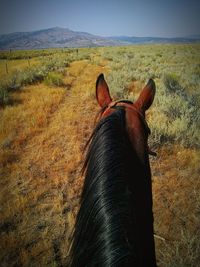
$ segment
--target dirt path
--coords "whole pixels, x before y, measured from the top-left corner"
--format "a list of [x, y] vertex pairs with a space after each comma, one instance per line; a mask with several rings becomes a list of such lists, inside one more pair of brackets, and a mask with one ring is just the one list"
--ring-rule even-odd
[[48, 116], [48, 121], [43, 129], [39, 133], [28, 140], [26, 144], [22, 149], [20, 157], [17, 161], [12, 163], [12, 172], [8, 174], [4, 179], [7, 183], [3, 193], [7, 198], [3, 206], [3, 210], [5, 221], [1, 223], [1, 232], [3, 232], [3, 236], [1, 244], [1, 254], [3, 258], [3, 266], [62, 266], [66, 259], [67, 253], [68, 239], [74, 220], [73, 214], [77, 206], [81, 180], [80, 171], [84, 145], [90, 133], [93, 123], [93, 119], [97, 110], [94, 95], [95, 82], [97, 75], [101, 72], [106, 72], [105, 68], [93, 65], [87, 61], [73, 62], [66, 73], [65, 82], [69, 83], [68, 90], [57, 109]]

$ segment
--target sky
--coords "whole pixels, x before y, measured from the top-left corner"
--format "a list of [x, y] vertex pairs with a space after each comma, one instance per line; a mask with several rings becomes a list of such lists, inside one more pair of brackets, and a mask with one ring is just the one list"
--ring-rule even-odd
[[97, 0], [99, 1], [91, 0], [0, 0], [0, 34], [15, 32], [31, 31], [56, 27], [68, 28], [75, 31], [83, 31], [102, 36], [135, 36], [174, 37], [178, 37], [200, 35], [200, 0]]

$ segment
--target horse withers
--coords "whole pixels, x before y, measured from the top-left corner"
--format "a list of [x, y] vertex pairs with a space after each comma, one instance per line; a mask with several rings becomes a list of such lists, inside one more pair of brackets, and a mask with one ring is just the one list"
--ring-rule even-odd
[[102, 73], [98, 78], [96, 84], [96, 95], [97, 101], [101, 108], [98, 123], [92, 134], [88, 144], [88, 149], [84, 167], [85, 178], [80, 203], [80, 208], [77, 216], [70, 248], [69, 259], [69, 266], [74, 267], [145, 267], [156, 267], [156, 262], [153, 229], [152, 196], [152, 189], [151, 174], [149, 160], [149, 154], [154, 154], [149, 150], [147, 142], [150, 130], [145, 119], [145, 112], [150, 107], [153, 102], [155, 93], [155, 83], [151, 78], [148, 83], [141, 92], [139, 97], [135, 103], [128, 100], [123, 100], [113, 101], [110, 95], [108, 86]]

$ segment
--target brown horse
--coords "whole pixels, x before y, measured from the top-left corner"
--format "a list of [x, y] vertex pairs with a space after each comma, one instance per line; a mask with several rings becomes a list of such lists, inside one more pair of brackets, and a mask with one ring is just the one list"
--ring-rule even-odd
[[89, 141], [89, 146], [84, 167], [85, 175], [85, 179], [81, 198], [80, 209], [78, 213], [73, 235], [72, 243], [70, 249], [70, 261], [69, 266], [78, 267], [112, 267], [121, 266], [156, 267], [154, 238], [153, 231], [152, 196], [152, 192], [151, 175], [149, 161], [149, 155], [150, 151], [147, 143], [150, 132], [149, 128], [145, 119], [145, 112], [151, 105], [154, 99], [155, 91], [155, 83], [151, 78], [135, 103], [127, 100], [112, 101], [107, 84], [102, 73], [98, 78], [96, 84], [96, 98], [101, 108], [99, 121]]

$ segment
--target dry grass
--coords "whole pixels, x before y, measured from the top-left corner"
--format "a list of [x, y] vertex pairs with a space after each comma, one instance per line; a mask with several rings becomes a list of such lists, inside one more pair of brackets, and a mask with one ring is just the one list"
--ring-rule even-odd
[[[62, 87], [48, 86], [44, 83], [28, 86], [17, 92], [12, 93], [13, 105], [0, 110], [0, 155], [1, 159], [0, 180], [0, 201], [1, 205], [0, 222], [0, 262], [3, 267], [26, 266], [63, 266], [66, 261], [69, 235], [73, 226], [83, 179], [79, 174], [84, 156], [84, 146], [93, 128], [94, 118], [98, 109], [95, 98], [95, 86], [96, 78], [100, 72], [108, 73], [110, 69], [107, 64], [107, 60], [101, 60], [100, 50], [92, 50], [91, 60], [82, 60], [73, 62], [64, 72], [63, 83]], [[151, 160], [153, 179], [155, 229], [157, 235], [163, 237], [165, 241], [156, 238], [156, 248], [159, 267], [187, 267], [198, 266], [199, 258], [199, 205], [200, 201], [199, 164], [199, 150], [184, 147], [178, 145], [166, 145], [157, 149], [158, 157]], [[139, 81], [133, 81], [128, 88], [129, 96], [139, 92], [144, 83]], [[157, 111], [155, 106], [150, 114]]]
[[33, 66], [38, 64], [39, 62], [39, 60], [38, 60], [34, 58], [30, 59], [21, 59], [13, 60], [15, 59], [9, 60], [1, 59], [0, 62], [0, 79], [3, 79], [17, 71], [22, 71], [22, 70]]
[[[1, 185], [1, 222], [0, 226], [1, 234], [1, 254], [3, 266], [39, 266], [57, 266], [66, 259], [68, 236], [74, 219], [73, 212], [77, 206], [80, 189], [81, 178], [78, 179], [83, 150], [83, 145], [91, 130], [91, 117], [95, 112], [94, 93], [93, 89], [97, 75], [102, 71], [101, 67], [91, 65], [86, 61], [74, 62], [67, 71], [64, 81], [71, 86], [70, 91], [63, 88], [50, 88], [42, 84], [35, 86], [29, 86], [12, 97], [19, 100], [20, 104], [1, 110], [2, 115], [1, 128], [1, 150], [2, 154]], [[80, 125], [80, 117], [82, 122]]]
[[200, 234], [199, 225], [199, 204], [200, 197], [199, 193], [200, 189], [199, 172], [200, 174], [199, 161], [200, 154], [198, 150], [187, 149], [177, 145], [164, 147], [158, 151], [158, 158], [152, 161], [153, 181], [154, 209], [155, 229], [156, 234], [164, 238], [165, 240], [156, 239], [157, 254], [159, 266], [166, 266], [170, 267], [175, 266], [191, 266], [195, 267], [200, 261], [199, 255], [200, 247], [199, 238]]

